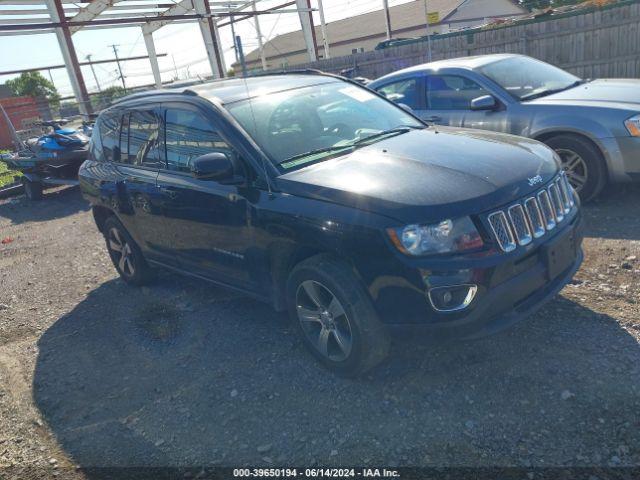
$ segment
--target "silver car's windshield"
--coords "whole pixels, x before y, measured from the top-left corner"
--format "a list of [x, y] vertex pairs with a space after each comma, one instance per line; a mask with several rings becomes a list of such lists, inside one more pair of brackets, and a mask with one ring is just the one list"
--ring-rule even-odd
[[426, 127], [405, 111], [364, 88], [340, 81], [283, 91], [225, 105], [227, 109], [245, 130], [275, 163], [286, 169], [305, 163], [325, 159], [334, 154], [376, 141], [391, 135], [398, 135], [414, 128]]
[[500, 85], [515, 98], [519, 100], [527, 100], [558, 92], [577, 85], [581, 82], [580, 78], [550, 64], [528, 57], [510, 57], [481, 67], [479, 71]]

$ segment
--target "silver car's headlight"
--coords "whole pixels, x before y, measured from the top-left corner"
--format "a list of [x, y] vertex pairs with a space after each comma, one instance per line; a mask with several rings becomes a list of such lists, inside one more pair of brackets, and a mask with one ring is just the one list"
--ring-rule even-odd
[[404, 227], [388, 228], [387, 232], [394, 246], [403, 253], [414, 256], [418, 256], [441, 253], [464, 252], [482, 247], [483, 241], [475, 226], [469, 217], [465, 217], [452, 220], [448, 219], [436, 224], [424, 225], [409, 225]]
[[640, 113], [630, 118], [625, 121], [625, 125], [627, 129], [631, 136], [640, 137]]

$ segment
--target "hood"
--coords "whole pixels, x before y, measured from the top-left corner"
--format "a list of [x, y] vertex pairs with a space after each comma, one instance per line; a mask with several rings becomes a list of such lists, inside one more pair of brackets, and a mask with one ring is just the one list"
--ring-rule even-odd
[[282, 175], [276, 179], [278, 187], [284, 192], [348, 206], [380, 214], [407, 223], [432, 221], [478, 213], [506, 204], [539, 188], [541, 184], [548, 181], [558, 170], [552, 151], [541, 143], [525, 138], [479, 130], [444, 128], [429, 128], [399, 135], [359, 149], [347, 155], [317, 163]]
[[601, 79], [588, 82], [573, 88], [537, 99], [526, 103], [535, 104], [564, 104], [571, 105], [608, 106], [640, 110], [640, 80], [634, 79]]

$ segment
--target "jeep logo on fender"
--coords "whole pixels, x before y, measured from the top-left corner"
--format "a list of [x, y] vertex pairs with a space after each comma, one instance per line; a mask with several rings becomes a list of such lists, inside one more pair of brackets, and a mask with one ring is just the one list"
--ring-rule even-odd
[[541, 175], [536, 175], [536, 176], [528, 178], [528, 184], [531, 186], [533, 186], [539, 183], [543, 183], [543, 179]]

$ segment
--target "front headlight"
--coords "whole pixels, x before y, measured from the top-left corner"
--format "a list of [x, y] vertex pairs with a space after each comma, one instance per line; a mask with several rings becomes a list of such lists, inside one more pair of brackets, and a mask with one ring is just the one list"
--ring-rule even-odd
[[425, 225], [409, 225], [404, 227], [392, 228], [387, 229], [387, 233], [395, 246], [403, 253], [414, 256], [442, 253], [462, 252], [482, 247], [483, 242], [475, 226], [468, 216], [453, 220], [445, 220], [437, 224]]
[[640, 137], [640, 114], [634, 116], [630, 118], [625, 121], [625, 125], [627, 129], [631, 136], [633, 136]]

